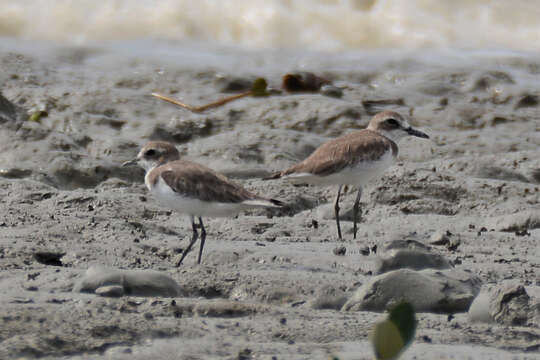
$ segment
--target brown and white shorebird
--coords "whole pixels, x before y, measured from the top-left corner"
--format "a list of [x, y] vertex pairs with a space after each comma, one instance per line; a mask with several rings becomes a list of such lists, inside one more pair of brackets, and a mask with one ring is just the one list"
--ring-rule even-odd
[[158, 201], [162, 205], [176, 211], [190, 215], [193, 233], [191, 241], [176, 265], [178, 267], [199, 237], [194, 217], [198, 217], [199, 225], [201, 231], [198, 261], [200, 265], [206, 237], [206, 231], [202, 220], [202, 216], [217, 217], [224, 217], [233, 216], [246, 209], [261, 207], [280, 207], [285, 204], [277, 200], [259, 196], [232, 182], [224, 176], [205, 166], [185, 160], [181, 160], [179, 152], [173, 144], [160, 141], [153, 141], [146, 144], [139, 152], [136, 159], [125, 162], [123, 166], [138, 164], [146, 170], [145, 185]]
[[396, 142], [403, 137], [410, 135], [425, 138], [430, 138], [426, 134], [411, 127], [408, 123], [399, 113], [391, 111], [384, 111], [375, 115], [370, 121], [367, 129], [359, 130], [329, 141], [320, 146], [305, 160], [271, 176], [265, 179], [274, 179], [283, 178], [295, 183], [305, 183], [319, 185], [339, 185], [334, 205], [338, 237], [342, 239], [339, 217], [339, 200], [343, 185], [354, 185], [359, 188], [353, 208], [353, 228], [354, 238], [356, 238], [359, 203], [362, 193], [362, 187], [372, 178], [380, 175], [393, 164], [398, 154], [398, 147]]

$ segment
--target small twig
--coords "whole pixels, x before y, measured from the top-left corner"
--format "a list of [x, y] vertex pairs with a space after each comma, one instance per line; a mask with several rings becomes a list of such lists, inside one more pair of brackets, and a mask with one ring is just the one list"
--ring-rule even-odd
[[246, 92], [227, 97], [205, 105], [196, 107], [181, 102], [177, 100], [158, 93], [152, 93], [151, 95], [160, 99], [181, 107], [186, 109], [195, 113], [199, 113], [203, 112], [208, 109], [219, 107], [227, 103], [235, 100], [241, 98], [252, 95], [252, 91], [248, 91]]
[[196, 107], [183, 103], [177, 100], [158, 93], [152, 93], [151, 95], [165, 101], [186, 109], [195, 113], [200, 113], [208, 109], [219, 107], [229, 102], [245, 97], [250, 96], [259, 97], [268, 96], [267, 87], [267, 81], [263, 78], [257, 78], [254, 82], [251, 90], [236, 95], [230, 96], [202, 106]]

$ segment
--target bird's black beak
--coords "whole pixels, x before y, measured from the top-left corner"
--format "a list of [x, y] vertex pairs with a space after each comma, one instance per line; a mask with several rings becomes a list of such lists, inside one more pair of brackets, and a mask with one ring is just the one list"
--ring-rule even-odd
[[430, 139], [428, 138], [430, 137], [426, 134], [422, 132], [411, 127], [410, 127], [406, 129], [406, 132], [410, 135], [422, 138]]
[[138, 164], [138, 159], [136, 159], [138, 158], [127, 161], [122, 164], [122, 167], [136, 165]]

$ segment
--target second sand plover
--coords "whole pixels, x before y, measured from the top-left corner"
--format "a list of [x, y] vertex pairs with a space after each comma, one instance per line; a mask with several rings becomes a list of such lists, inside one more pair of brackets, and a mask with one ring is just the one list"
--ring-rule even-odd
[[136, 159], [124, 163], [123, 166], [134, 164], [138, 164], [146, 170], [145, 181], [146, 186], [161, 204], [173, 210], [190, 215], [193, 233], [191, 241], [176, 265], [179, 266], [198, 238], [197, 226], [194, 219], [198, 216], [200, 231], [200, 246], [198, 260], [200, 265], [206, 234], [202, 219], [203, 216], [218, 217], [225, 217], [232, 216], [243, 210], [259, 207], [280, 207], [284, 204], [277, 200], [263, 197], [250, 192], [241, 186], [232, 182], [224, 176], [203, 165], [180, 159], [180, 155], [175, 146], [168, 142], [154, 141], [146, 144], [140, 151]]
[[398, 153], [397, 141], [403, 137], [409, 135], [425, 138], [430, 138], [426, 134], [411, 127], [401, 115], [392, 111], [384, 111], [375, 115], [370, 121], [367, 129], [359, 130], [329, 141], [320, 146], [307, 158], [301, 162], [271, 176], [267, 179], [285, 178], [295, 183], [304, 183], [322, 185], [339, 185], [334, 205], [338, 237], [342, 239], [339, 217], [339, 199], [343, 185], [355, 185], [359, 188], [353, 208], [354, 238], [356, 238], [359, 203], [362, 192], [362, 186], [372, 178], [380, 175], [390, 166], [394, 163]]

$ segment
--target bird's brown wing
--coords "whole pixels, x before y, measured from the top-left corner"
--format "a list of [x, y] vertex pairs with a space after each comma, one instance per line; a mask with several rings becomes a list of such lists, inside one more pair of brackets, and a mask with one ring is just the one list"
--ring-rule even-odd
[[322, 145], [303, 161], [283, 171], [280, 175], [284, 176], [295, 173], [308, 173], [320, 176], [326, 176], [340, 171], [347, 167], [363, 161], [373, 161], [382, 157], [386, 152], [391, 151], [394, 156], [397, 156], [397, 146], [393, 141], [370, 130], [360, 130], [330, 141]]
[[182, 160], [178, 160], [168, 164], [164, 165], [165, 167], [161, 173], [162, 178], [168, 186], [181, 195], [203, 201], [229, 203], [240, 203], [247, 200], [257, 199], [259, 197], [240, 186], [232, 182], [222, 175], [202, 165]]

